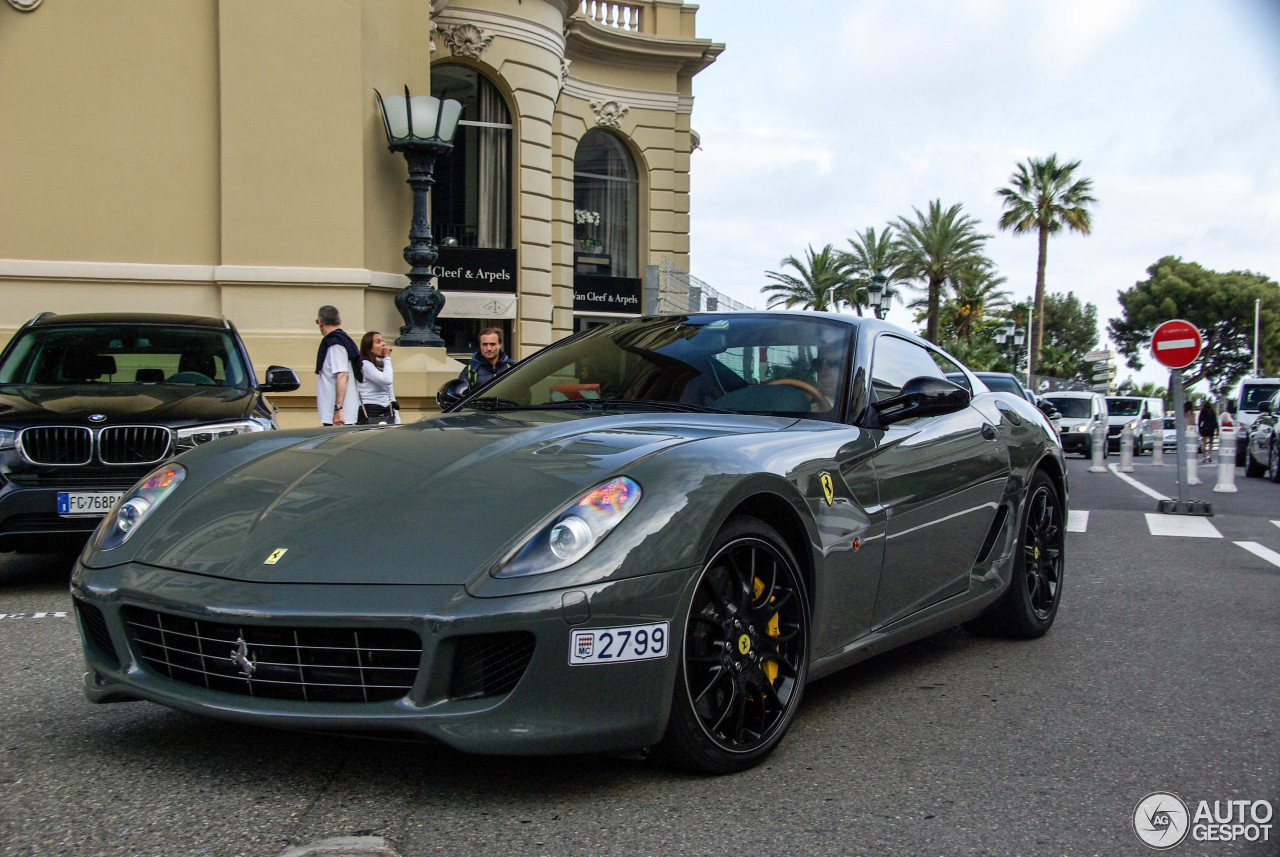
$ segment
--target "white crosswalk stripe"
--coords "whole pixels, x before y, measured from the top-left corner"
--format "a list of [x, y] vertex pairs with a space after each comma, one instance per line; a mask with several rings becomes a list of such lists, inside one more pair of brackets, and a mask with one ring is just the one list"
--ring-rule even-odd
[[1200, 538], [1224, 538], [1208, 518], [1188, 515], [1167, 515], [1156, 513], [1145, 513], [1149, 530], [1152, 535]]
[[1083, 533], [1087, 532], [1089, 517], [1089, 511], [1073, 510], [1069, 510], [1066, 528], [1067, 532]]
[[1275, 552], [1255, 542], [1242, 541], [1238, 541], [1234, 543], [1240, 547], [1259, 557], [1277, 567], [1280, 568], [1280, 553]]

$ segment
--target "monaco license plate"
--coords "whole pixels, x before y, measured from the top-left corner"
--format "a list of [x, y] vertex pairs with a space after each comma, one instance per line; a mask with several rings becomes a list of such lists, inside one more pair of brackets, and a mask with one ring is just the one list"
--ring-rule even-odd
[[59, 515], [65, 517], [103, 517], [110, 509], [124, 494], [120, 491], [98, 491], [94, 492], [58, 492], [57, 497], [57, 510]]
[[666, 621], [653, 624], [609, 628], [575, 629], [570, 633], [569, 665], [605, 664], [663, 658], [668, 655], [669, 625]]

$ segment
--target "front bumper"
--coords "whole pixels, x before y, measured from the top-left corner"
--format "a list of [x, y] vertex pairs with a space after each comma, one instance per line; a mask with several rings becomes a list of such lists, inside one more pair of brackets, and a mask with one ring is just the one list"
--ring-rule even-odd
[[[500, 598], [473, 598], [460, 586], [377, 586], [244, 583], [131, 563], [104, 570], [75, 566], [72, 588], [87, 666], [84, 689], [91, 702], [147, 700], [186, 711], [254, 725], [410, 735], [434, 739], [466, 753], [542, 754], [636, 750], [657, 743], [665, 730], [683, 632], [675, 622], [691, 594], [694, 568], [578, 588]], [[307, 629], [339, 628], [412, 630], [423, 642], [409, 691], [399, 698], [367, 702], [266, 698], [252, 695], [253, 678], [233, 693], [222, 679], [198, 685], [199, 672], [183, 671], [183, 681], [170, 677], [141, 655], [147, 645], [124, 619], [142, 609], [178, 619], [180, 634], [188, 621], [241, 626], [245, 637], [284, 626]], [[514, 685], [495, 694], [457, 695], [460, 640], [513, 632], [532, 635], [532, 653]], [[570, 666], [570, 639], [575, 630], [662, 622], [671, 622], [667, 653], [661, 659]], [[223, 645], [202, 656], [221, 673], [227, 672], [236, 646]], [[241, 651], [253, 660], [252, 646]]]
[[31, 487], [0, 479], [0, 546], [13, 545], [21, 547], [44, 544], [68, 544], [73, 539], [82, 543], [96, 528], [103, 516], [81, 517], [63, 517], [58, 514], [58, 492], [73, 491], [127, 490], [134, 480], [130, 478], [119, 482], [123, 487], [113, 484], [103, 487], [96, 484], [83, 486]]
[[1092, 432], [1084, 432], [1062, 431], [1059, 436], [1064, 452], [1092, 454]]

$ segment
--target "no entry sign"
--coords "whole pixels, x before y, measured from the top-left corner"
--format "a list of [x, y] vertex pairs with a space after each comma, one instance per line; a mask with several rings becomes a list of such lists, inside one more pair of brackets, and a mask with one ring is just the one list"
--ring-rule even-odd
[[1192, 324], [1184, 320], [1172, 320], [1163, 323], [1156, 329], [1152, 337], [1151, 348], [1153, 355], [1158, 362], [1171, 369], [1182, 369], [1194, 362], [1201, 352], [1203, 341], [1199, 330]]

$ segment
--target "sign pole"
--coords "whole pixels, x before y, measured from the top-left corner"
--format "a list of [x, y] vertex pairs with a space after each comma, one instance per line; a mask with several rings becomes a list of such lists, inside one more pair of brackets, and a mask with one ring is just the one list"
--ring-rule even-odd
[[1173, 369], [1170, 373], [1170, 389], [1173, 395], [1173, 405], [1176, 416], [1177, 470], [1178, 498], [1178, 508], [1184, 508], [1187, 501], [1185, 490], [1187, 474], [1186, 451], [1186, 430], [1184, 414], [1185, 393], [1184, 395], [1182, 373], [1180, 369]]

